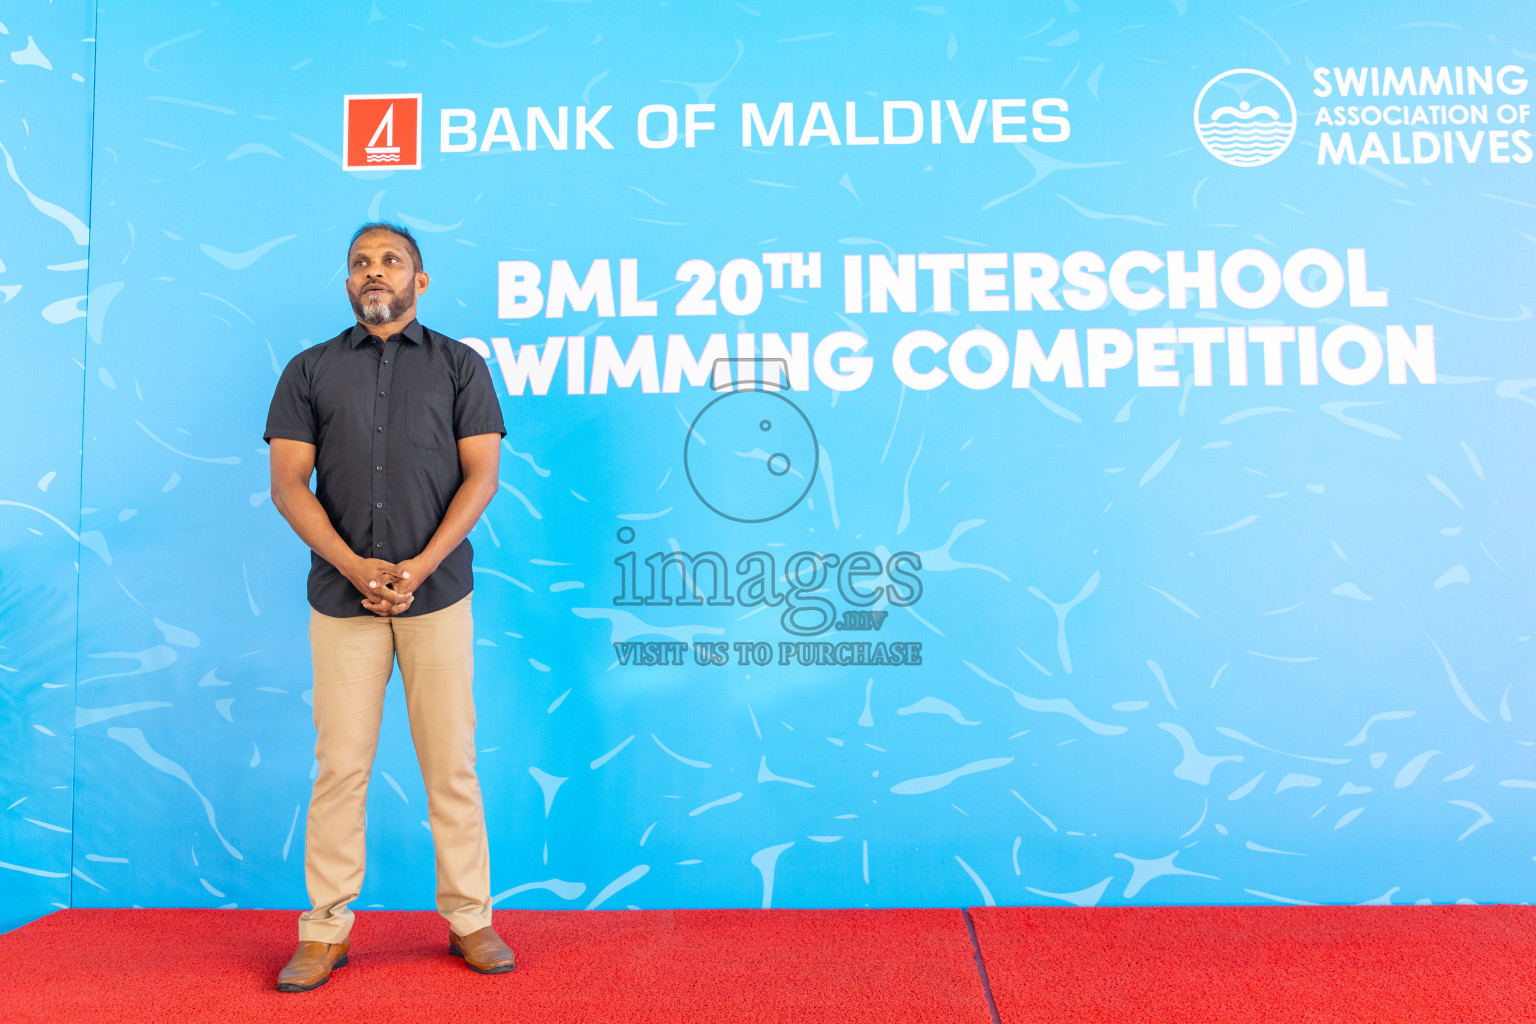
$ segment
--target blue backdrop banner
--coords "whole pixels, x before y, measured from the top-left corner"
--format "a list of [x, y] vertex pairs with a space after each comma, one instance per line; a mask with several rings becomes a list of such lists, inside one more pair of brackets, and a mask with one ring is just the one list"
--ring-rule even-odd
[[[4, 125], [12, 186], [0, 198], [45, 259], [4, 250], [15, 375], [7, 379], [4, 566], [39, 592], [6, 585], [6, 792], [4, 874], [11, 920], [70, 904], [303, 907], [304, 809], [314, 771], [304, 549], [271, 505], [262, 425], [278, 373], [293, 355], [349, 326], [342, 261], [353, 228], [383, 218], [415, 231], [432, 281], [420, 318], [487, 359], [508, 424], [498, 496], [474, 531], [478, 738], [498, 908], [1522, 901], [1530, 894], [1536, 754], [1529, 434], [1536, 421], [1536, 211], [1530, 118], [1536, 23], [1521, 3], [1131, 4], [629, 4], [163, 3], [154, 10], [99, 0], [89, 202], [61, 141], [51, 157]], [[370, 868], [360, 907], [430, 907], [434, 877], [425, 796], [394, 685], [369, 797]], [[57, 125], [93, 87], [62, 79], [91, 52], [64, 35], [48, 70], [21, 52], [6, 84]], [[89, 287], [61, 283], [83, 252], [68, 235], [90, 210]], [[81, 509], [71, 487], [83, 411]]]
[[81, 551], [105, 550], [105, 509], [86, 515], [80, 503], [82, 398], [87, 324], [86, 299], [94, 11], [86, 4], [22, 0], [0, 12], [0, 155], [5, 174], [0, 179], [0, 385], [0, 623], [0, 850], [0, 931], [70, 903], [72, 883], [94, 877], [98, 867], [83, 861], [75, 874], [71, 846], [75, 699], [77, 560]]

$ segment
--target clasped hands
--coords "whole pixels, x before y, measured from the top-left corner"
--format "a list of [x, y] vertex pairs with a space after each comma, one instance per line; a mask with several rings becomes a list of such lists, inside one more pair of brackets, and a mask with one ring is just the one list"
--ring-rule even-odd
[[410, 607], [414, 599], [414, 593], [434, 568], [424, 565], [419, 558], [406, 560], [398, 564], [379, 559], [359, 559], [347, 576], [363, 596], [362, 604], [365, 609], [381, 617], [400, 615]]

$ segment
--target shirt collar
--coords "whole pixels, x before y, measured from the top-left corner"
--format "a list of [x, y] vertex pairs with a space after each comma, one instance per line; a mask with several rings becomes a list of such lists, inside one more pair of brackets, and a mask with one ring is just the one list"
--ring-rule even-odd
[[[425, 330], [418, 320], [413, 318], [402, 330], [399, 334], [391, 336], [390, 340], [401, 337], [414, 343], [421, 344], [425, 339]], [[355, 324], [348, 334], [348, 340], [353, 348], [357, 348], [373, 338], [369, 331], [361, 324]]]

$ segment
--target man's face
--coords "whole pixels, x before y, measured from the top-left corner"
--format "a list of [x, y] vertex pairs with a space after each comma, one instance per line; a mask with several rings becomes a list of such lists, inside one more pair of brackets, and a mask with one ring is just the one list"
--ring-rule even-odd
[[370, 231], [358, 238], [350, 250], [346, 291], [358, 320], [374, 326], [396, 322], [413, 316], [417, 298], [428, 286], [428, 275], [419, 272], [403, 239], [390, 231]]

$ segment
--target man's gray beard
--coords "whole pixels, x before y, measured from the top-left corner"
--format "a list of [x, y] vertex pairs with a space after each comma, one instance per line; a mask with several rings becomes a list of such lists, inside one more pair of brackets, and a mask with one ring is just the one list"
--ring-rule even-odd
[[409, 310], [415, 296], [407, 294], [391, 294], [387, 302], [370, 301], [378, 292], [366, 294], [361, 301], [357, 297], [352, 297], [352, 304], [355, 314], [359, 320], [367, 324], [376, 326], [397, 320]]

